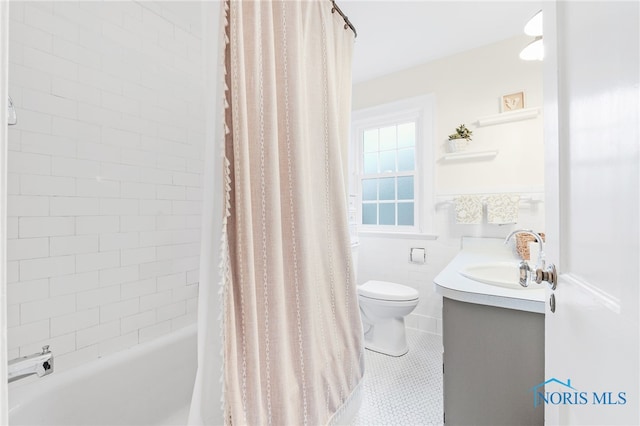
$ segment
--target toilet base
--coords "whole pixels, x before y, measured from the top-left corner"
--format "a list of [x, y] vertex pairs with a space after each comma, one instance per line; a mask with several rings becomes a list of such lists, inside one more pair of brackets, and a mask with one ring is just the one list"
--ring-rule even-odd
[[364, 336], [364, 340], [365, 348], [381, 354], [397, 357], [405, 355], [409, 349], [407, 342], [405, 329], [404, 318], [390, 318], [380, 321], [378, 321], [374, 324], [366, 324], [370, 326]]
[[408, 345], [403, 351], [393, 352], [391, 353], [386, 350], [388, 349], [382, 348], [378, 348], [374, 346], [368, 345], [365, 342], [365, 349], [384, 355], [396, 357], [400, 357], [406, 354], [409, 350]]

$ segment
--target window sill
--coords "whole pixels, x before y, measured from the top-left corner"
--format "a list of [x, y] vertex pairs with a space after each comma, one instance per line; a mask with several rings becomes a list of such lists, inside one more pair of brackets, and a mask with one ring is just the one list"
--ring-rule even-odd
[[365, 237], [388, 238], [403, 239], [426, 240], [435, 240], [439, 237], [434, 234], [421, 233], [415, 232], [401, 232], [379, 231], [359, 231], [358, 234], [359, 237]]

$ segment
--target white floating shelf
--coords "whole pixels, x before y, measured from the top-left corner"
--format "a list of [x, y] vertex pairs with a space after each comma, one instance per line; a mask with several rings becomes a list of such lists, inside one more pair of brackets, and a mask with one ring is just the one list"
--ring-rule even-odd
[[443, 161], [455, 161], [459, 160], [482, 159], [488, 159], [497, 156], [498, 152], [497, 150], [492, 150], [488, 151], [474, 151], [468, 152], [450, 153], [445, 155], [440, 159]]
[[540, 114], [540, 108], [527, 108], [529, 109], [524, 109], [486, 116], [479, 118], [476, 123], [479, 127], [517, 121], [534, 118]]

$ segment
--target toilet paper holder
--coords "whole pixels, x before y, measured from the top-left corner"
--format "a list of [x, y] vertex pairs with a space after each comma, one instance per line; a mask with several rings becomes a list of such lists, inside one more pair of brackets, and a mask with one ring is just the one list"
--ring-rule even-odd
[[426, 252], [425, 248], [411, 247], [413, 248], [410, 248], [409, 258], [409, 262], [411, 263], [418, 264], [422, 264], [426, 263]]

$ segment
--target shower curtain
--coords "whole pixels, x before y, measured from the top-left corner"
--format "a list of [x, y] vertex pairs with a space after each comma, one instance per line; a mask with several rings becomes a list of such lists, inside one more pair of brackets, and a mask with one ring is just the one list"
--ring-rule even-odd
[[348, 410], [359, 403], [363, 364], [362, 332], [351, 257], [347, 217], [347, 152], [351, 94], [351, 60], [354, 36], [327, 0], [305, 1], [232, 1], [226, 3], [225, 48], [225, 121], [224, 160], [226, 193], [221, 255], [222, 259], [224, 418], [226, 424], [271, 425], [315, 425], [339, 422]]

